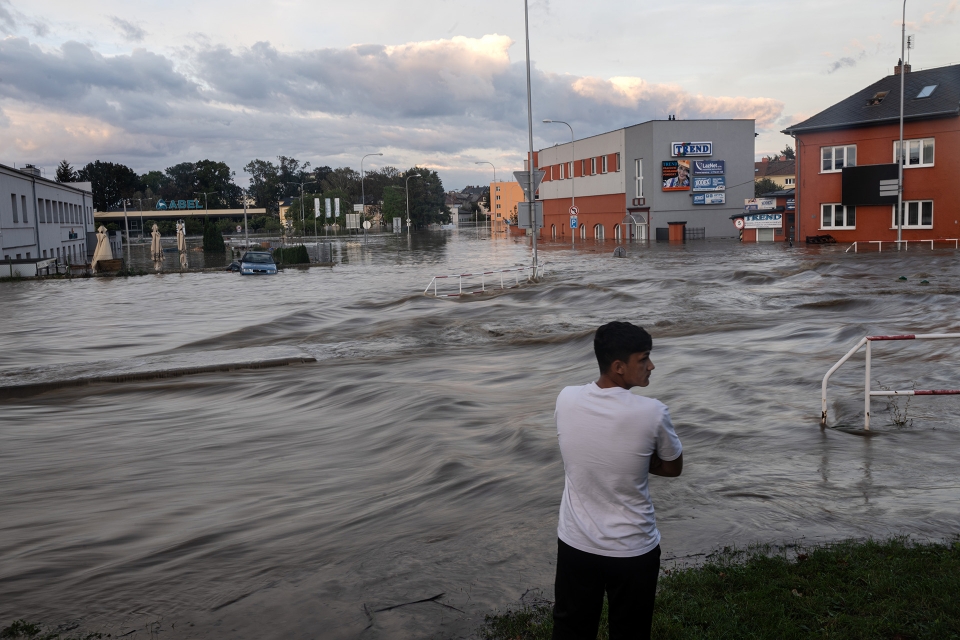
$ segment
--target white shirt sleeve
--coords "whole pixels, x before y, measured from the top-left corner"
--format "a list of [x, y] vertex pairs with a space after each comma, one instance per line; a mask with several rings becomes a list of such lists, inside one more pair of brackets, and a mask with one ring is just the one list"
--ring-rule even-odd
[[682, 454], [682, 445], [676, 433], [670, 417], [668, 408], [664, 406], [661, 420], [657, 429], [656, 444], [656, 454], [660, 459], [668, 462], [676, 459]]

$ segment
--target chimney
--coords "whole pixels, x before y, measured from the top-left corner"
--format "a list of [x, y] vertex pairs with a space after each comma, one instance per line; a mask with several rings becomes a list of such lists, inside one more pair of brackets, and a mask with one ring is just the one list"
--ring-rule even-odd
[[763, 157], [761, 161], [763, 163], [768, 163], [769, 161], [769, 157]]
[[35, 166], [31, 164], [26, 164], [20, 170], [21, 172], [36, 176], [41, 176], [41, 170]]
[[898, 64], [894, 68], [894, 75], [900, 75], [902, 66], [905, 74], [911, 72], [911, 66], [908, 62], [906, 65], [902, 65], [902, 59], [898, 59]]

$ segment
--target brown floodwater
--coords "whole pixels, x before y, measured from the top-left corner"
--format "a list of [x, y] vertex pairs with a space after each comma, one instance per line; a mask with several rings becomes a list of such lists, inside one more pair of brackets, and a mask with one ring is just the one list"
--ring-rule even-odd
[[[0, 627], [20, 617], [141, 638], [442, 638], [470, 636], [487, 613], [515, 605], [528, 590], [551, 597], [557, 513], [564, 479], [551, 411], [560, 388], [596, 378], [591, 341], [595, 326], [613, 319], [632, 320], [653, 332], [655, 370], [646, 393], [668, 403], [686, 451], [683, 477], [651, 479], [665, 557], [692, 561], [719, 546], [901, 535], [944, 538], [960, 530], [960, 397], [916, 397], [907, 408], [912, 424], [898, 428], [885, 401], [874, 401], [874, 438], [818, 426], [821, 376], [857, 340], [867, 334], [960, 331], [960, 253], [922, 250], [854, 255], [836, 247], [792, 248], [721, 241], [629, 247], [626, 259], [612, 258], [613, 243], [542, 247], [549, 271], [543, 282], [487, 297], [443, 301], [421, 295], [431, 276], [528, 262], [529, 249], [522, 239], [488, 239], [472, 231], [333, 241], [337, 267], [286, 271], [274, 277], [245, 278], [224, 272], [0, 283], [4, 322], [0, 328], [0, 427]], [[873, 351], [873, 378], [891, 389], [960, 387], [960, 342], [877, 343]], [[863, 354], [846, 363], [831, 383], [830, 426], [863, 424]], [[254, 363], [279, 358], [314, 358], [312, 363], [151, 379], [132, 378], [202, 366]], [[126, 382], [78, 384], [101, 376], [132, 377]]]

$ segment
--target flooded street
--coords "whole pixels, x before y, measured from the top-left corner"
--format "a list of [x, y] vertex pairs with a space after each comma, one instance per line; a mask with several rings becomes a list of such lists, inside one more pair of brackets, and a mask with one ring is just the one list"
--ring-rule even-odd
[[[665, 558], [682, 558], [727, 545], [905, 534], [940, 539], [960, 529], [960, 398], [916, 397], [907, 408], [913, 424], [898, 429], [883, 399], [874, 399], [873, 438], [819, 427], [821, 379], [828, 368], [865, 334], [960, 332], [960, 253], [950, 250], [846, 254], [838, 247], [793, 248], [710, 240], [681, 245], [629, 246], [626, 259], [611, 258], [615, 242], [543, 246], [545, 282], [486, 297], [440, 300], [421, 295], [432, 276], [529, 263], [529, 246], [521, 239], [481, 239], [471, 231], [335, 241], [336, 268], [288, 269], [275, 277], [247, 278], [224, 272], [0, 283], [8, 307], [0, 334], [0, 389], [29, 384], [44, 392], [0, 400], [0, 623], [19, 617], [53, 623], [77, 621], [91, 630], [167, 638], [445, 638], [469, 636], [488, 612], [513, 605], [531, 588], [552, 596], [557, 514], [564, 480], [552, 411], [560, 388], [597, 378], [591, 335], [598, 325], [614, 319], [634, 321], [653, 333], [655, 370], [646, 394], [668, 403], [685, 451], [681, 479], [651, 478]], [[872, 378], [893, 389], [960, 387], [960, 341], [875, 343]], [[830, 425], [863, 425], [863, 353], [843, 366], [831, 381]], [[317, 362], [124, 382], [67, 386], [87, 378], [299, 357]]]

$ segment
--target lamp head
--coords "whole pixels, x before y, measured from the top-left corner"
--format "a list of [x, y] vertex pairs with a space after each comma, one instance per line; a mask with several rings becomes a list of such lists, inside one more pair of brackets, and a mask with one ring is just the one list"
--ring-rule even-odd
[[551, 123], [554, 121], [550, 119], [545, 119], [541, 122], [546, 123]]

